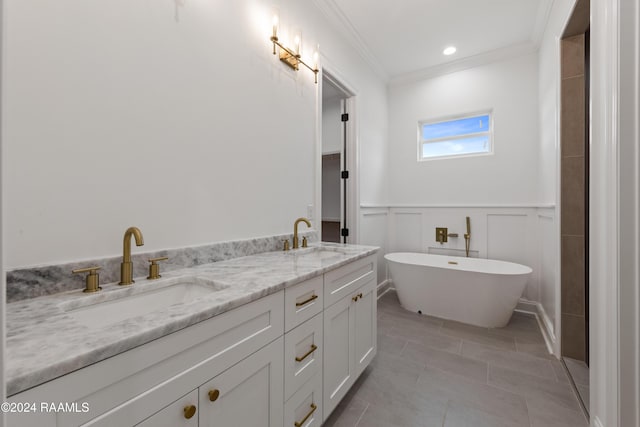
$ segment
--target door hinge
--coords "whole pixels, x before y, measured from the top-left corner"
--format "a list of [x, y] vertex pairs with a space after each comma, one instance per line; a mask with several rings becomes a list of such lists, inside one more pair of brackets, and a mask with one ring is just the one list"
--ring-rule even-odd
[[348, 121], [349, 119], [349, 114], [347, 113], [345, 113], [341, 115], [341, 121], [344, 122]]
[[349, 171], [342, 171], [341, 174], [341, 178], [344, 179], [348, 179], [349, 177]]
[[348, 237], [349, 235], [349, 229], [347, 228], [342, 228], [341, 231], [341, 236], [344, 237]]

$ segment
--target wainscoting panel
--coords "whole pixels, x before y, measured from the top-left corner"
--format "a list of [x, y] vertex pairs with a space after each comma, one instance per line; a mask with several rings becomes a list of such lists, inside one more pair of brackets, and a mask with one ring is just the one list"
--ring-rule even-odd
[[558, 250], [559, 237], [555, 220], [555, 213], [553, 209], [540, 209], [538, 213], [538, 227], [539, 237], [538, 257], [540, 262], [539, 285], [540, 294], [539, 301], [543, 310], [542, 320], [552, 343], [555, 351], [559, 351], [559, 344], [557, 340], [557, 333], [559, 317], [559, 311], [560, 295], [559, 288], [560, 284], [558, 267], [559, 263]]
[[423, 216], [422, 212], [401, 211], [399, 212], [394, 212], [392, 217], [393, 223], [393, 228], [395, 232], [392, 236], [393, 245], [392, 246], [393, 252], [401, 251], [410, 252], [423, 252]]
[[377, 246], [381, 248], [377, 255], [377, 274], [379, 285], [387, 280], [387, 268], [384, 256], [387, 253], [388, 245], [389, 226], [388, 221], [389, 217], [388, 213], [388, 209], [373, 209], [361, 208], [360, 236], [359, 243], [365, 245]]
[[519, 263], [525, 263], [531, 259], [527, 257], [527, 214], [510, 215], [498, 214], [487, 214], [487, 235], [491, 237], [487, 239], [487, 257], [491, 259], [496, 259]]
[[[540, 302], [540, 279], [542, 272], [541, 255], [546, 256], [544, 267], [547, 280], [553, 276], [557, 258], [552, 250], [554, 223], [553, 208], [540, 208], [533, 206], [443, 207], [389, 207], [389, 233], [388, 244], [389, 250], [393, 252], [407, 251], [414, 252], [445, 251], [452, 254], [457, 253], [464, 256], [465, 242], [463, 237], [466, 232], [466, 217], [470, 217], [471, 229], [471, 249], [481, 258], [488, 258], [520, 263], [531, 267], [533, 271], [523, 295], [524, 300]], [[435, 227], [447, 227], [450, 235], [448, 242], [441, 244], [435, 241]], [[539, 209], [543, 210], [550, 218], [550, 224], [540, 222], [538, 216]], [[543, 233], [539, 230], [542, 223], [551, 231], [543, 235], [547, 241], [540, 243]], [[546, 250], [540, 251], [541, 246]]]

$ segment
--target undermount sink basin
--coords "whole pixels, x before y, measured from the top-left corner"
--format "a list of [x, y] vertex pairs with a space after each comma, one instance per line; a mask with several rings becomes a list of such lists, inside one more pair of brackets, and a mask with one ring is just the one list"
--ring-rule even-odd
[[96, 294], [84, 300], [74, 301], [74, 305], [68, 304], [61, 307], [65, 311], [79, 323], [88, 327], [102, 327], [106, 325], [114, 324], [128, 319], [168, 308], [174, 305], [187, 303], [225, 289], [230, 285], [194, 276], [186, 276], [151, 282], [137, 283], [127, 288], [114, 290], [102, 295]]
[[319, 260], [335, 257], [341, 256], [345, 254], [345, 252], [339, 248], [323, 247], [311, 247], [307, 248], [296, 249], [291, 251], [290, 250], [289, 254], [294, 256], [307, 258], [308, 259], [321, 259]]

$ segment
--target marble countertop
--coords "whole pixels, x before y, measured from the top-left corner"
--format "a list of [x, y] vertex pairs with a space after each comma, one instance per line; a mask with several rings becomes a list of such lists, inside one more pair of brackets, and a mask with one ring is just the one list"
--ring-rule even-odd
[[[378, 247], [319, 243], [306, 248], [283, 252], [269, 252], [163, 273], [162, 278], [150, 281], [144, 278], [137, 278], [134, 285], [123, 288], [114, 283], [102, 285], [103, 291], [93, 294], [86, 294], [78, 290], [25, 300], [7, 304], [6, 318], [7, 330], [5, 367], [7, 384], [7, 395], [12, 395], [87, 366], [258, 299], [376, 252]], [[187, 277], [212, 281], [224, 288], [202, 297], [120, 321], [98, 318], [93, 322], [79, 322], [75, 310], [86, 305], [89, 297], [91, 304], [117, 299], [124, 294], [128, 296], [171, 285]], [[324, 249], [320, 255], [318, 248]]]

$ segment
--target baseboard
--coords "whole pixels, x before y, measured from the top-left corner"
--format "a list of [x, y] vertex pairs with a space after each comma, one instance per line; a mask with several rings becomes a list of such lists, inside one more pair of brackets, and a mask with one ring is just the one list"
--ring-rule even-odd
[[520, 299], [515, 311], [525, 312], [534, 315], [537, 321], [545, 342], [545, 343], [550, 354], [555, 354], [557, 339], [554, 333], [554, 326], [541, 303], [524, 299]]
[[392, 284], [391, 280], [388, 279], [378, 284], [377, 289], [377, 296], [378, 300], [381, 297], [390, 290], [391, 290], [391, 284]]

